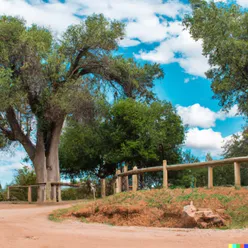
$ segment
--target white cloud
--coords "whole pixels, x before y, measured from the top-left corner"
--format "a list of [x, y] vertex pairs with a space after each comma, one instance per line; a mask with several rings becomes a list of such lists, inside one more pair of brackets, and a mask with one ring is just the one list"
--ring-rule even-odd
[[1, 160], [0, 167], [0, 182], [2, 186], [4, 186], [8, 183], [10, 183], [13, 179], [13, 175], [14, 177], [15, 170], [22, 168], [25, 165], [31, 167], [27, 163], [21, 162], [26, 156], [26, 153], [22, 150], [17, 149], [13, 154], [9, 152], [0, 152], [0, 162]]
[[[27, 20], [28, 24], [35, 23], [42, 25], [49, 26], [58, 32], [62, 32], [68, 25], [79, 22], [80, 18], [76, 17], [75, 14], [78, 16], [86, 16], [95, 13], [103, 13], [106, 17], [127, 22], [127, 39], [138, 38], [143, 42], [149, 42], [160, 41], [164, 39], [166, 35], [166, 30], [167, 22], [164, 16], [167, 16], [175, 19], [178, 16], [182, 16], [182, 14], [190, 11], [189, 5], [183, 4], [178, 1], [170, 0], [165, 3], [161, 0], [145, 0], [141, 1], [133, 0], [100, 0], [72, 0], [62, 3], [57, 0], [52, 1], [49, 3], [37, 0], [30, 0], [29, 3], [24, 0], [0, 0], [0, 14], [17, 15], [24, 17]], [[133, 46], [135, 42], [129, 43]], [[127, 46], [127, 43], [123, 42], [123, 44]]]
[[205, 73], [210, 67], [208, 63], [208, 59], [202, 55], [202, 41], [194, 41], [187, 30], [183, 30], [183, 27], [176, 22], [169, 24], [176, 28], [174, 29], [169, 26], [168, 31], [168, 38], [152, 51], [140, 51], [139, 54], [136, 54], [136, 57], [145, 60], [167, 64], [175, 62], [179, 63], [180, 65], [185, 71], [187, 73], [197, 76], [205, 77]]
[[213, 131], [211, 128], [201, 130], [197, 128], [191, 128], [186, 135], [185, 147], [191, 149], [200, 155], [204, 155], [209, 152], [214, 156], [220, 156], [223, 152], [223, 147], [227, 141], [231, 139], [232, 135], [225, 137], [223, 137], [221, 133]]
[[183, 123], [188, 125], [191, 127], [196, 127], [207, 128], [214, 127], [215, 125], [216, 120], [224, 120], [227, 118], [231, 118], [237, 116], [238, 110], [238, 109], [237, 105], [235, 105], [231, 108], [229, 112], [227, 113], [223, 111], [214, 112], [208, 108], [204, 107], [197, 103], [197, 104], [192, 105], [187, 107], [184, 107], [179, 105], [175, 108], [177, 108], [177, 112], [181, 117], [183, 121]]
[[140, 44], [140, 41], [136, 40], [134, 40], [127, 38], [125, 38], [119, 42], [119, 45], [122, 47], [130, 47], [135, 46]]
[[0, 0], [0, 15], [3, 14], [18, 16], [23, 17], [27, 21], [28, 25], [35, 23], [44, 26], [49, 27], [58, 32], [61, 32], [65, 30], [67, 26], [71, 24], [78, 23], [80, 20], [74, 16], [76, 10], [76, 6], [72, 4], [63, 4], [57, 1], [47, 4], [41, 1], [30, 1], [33, 3], [32, 5], [23, 0], [15, 0], [11, 1], [7, 0]]
[[237, 0], [237, 3], [242, 6], [248, 8], [248, 1], [246, 0]]

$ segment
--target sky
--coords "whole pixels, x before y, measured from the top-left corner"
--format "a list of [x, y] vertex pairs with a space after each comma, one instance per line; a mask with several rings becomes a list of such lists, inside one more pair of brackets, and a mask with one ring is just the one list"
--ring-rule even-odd
[[[214, 158], [220, 158], [223, 151], [223, 145], [232, 135], [241, 131], [244, 124], [243, 117], [238, 115], [237, 106], [233, 106], [229, 113], [222, 112], [217, 100], [212, 99], [211, 83], [205, 76], [205, 72], [209, 69], [208, 60], [202, 54], [202, 41], [194, 41], [187, 30], [182, 27], [181, 22], [184, 15], [192, 13], [188, 0], [71, 0], [67, 1], [47, 0], [0, 0], [0, 15], [6, 14], [23, 17], [29, 25], [33, 23], [48, 27], [59, 37], [69, 25], [79, 23], [84, 18], [94, 13], [103, 13], [107, 18], [116, 19], [126, 23], [126, 36], [120, 43], [119, 53], [127, 57], [134, 57], [140, 63], [160, 63], [165, 73], [164, 79], [155, 82], [154, 90], [159, 99], [172, 102], [185, 125], [189, 126], [185, 141], [184, 149], [189, 149], [197, 156], [203, 159], [207, 152], [211, 152]], [[0, 152], [0, 183], [4, 185], [12, 180], [15, 169], [21, 168], [25, 163], [21, 161], [27, 154], [18, 146], [13, 153]], [[248, 9], [248, 0], [236, 0], [236, 4]]]

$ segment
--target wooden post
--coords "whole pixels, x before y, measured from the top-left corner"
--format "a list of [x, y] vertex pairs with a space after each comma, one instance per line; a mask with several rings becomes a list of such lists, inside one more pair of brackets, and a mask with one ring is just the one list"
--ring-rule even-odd
[[32, 201], [32, 190], [31, 186], [28, 186], [28, 202], [31, 203]]
[[61, 191], [61, 187], [59, 184], [57, 187], [57, 190], [58, 202], [62, 202]]
[[10, 187], [8, 185], [7, 190], [7, 200], [10, 200]]
[[209, 166], [208, 169], [208, 187], [209, 189], [213, 188], [213, 167]]
[[167, 161], [165, 160], [163, 160], [163, 188], [168, 188], [168, 174], [167, 165]]
[[[133, 174], [132, 177], [132, 191], [135, 191], [133, 192], [137, 191], [138, 187], [138, 178], [137, 174]], [[134, 165], [133, 170], [137, 170], [137, 166], [135, 166]]]
[[106, 195], [106, 182], [105, 178], [101, 178], [103, 179], [100, 179], [101, 183], [101, 196], [103, 199]]
[[234, 162], [234, 168], [235, 182], [235, 187], [239, 187], [241, 186], [241, 182], [240, 167], [240, 163], [236, 162]]
[[117, 175], [116, 184], [116, 193], [120, 193], [121, 191], [121, 177], [117, 176], [122, 172], [119, 170], [117, 170], [116, 175]]
[[[124, 186], [126, 191], [129, 191], [129, 185], [128, 176], [125, 176], [124, 178], [125, 186]], [[124, 172], [127, 172], [128, 171], [128, 167], [126, 164], [123, 169]]]

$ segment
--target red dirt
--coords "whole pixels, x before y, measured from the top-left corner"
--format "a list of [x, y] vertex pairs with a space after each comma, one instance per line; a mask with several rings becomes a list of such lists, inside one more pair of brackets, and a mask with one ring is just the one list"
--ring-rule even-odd
[[110, 248], [123, 247], [136, 248], [140, 247], [147, 248], [155, 248], [159, 247], [176, 248], [182, 247], [187, 248], [195, 247], [202, 248], [223, 248], [227, 247], [229, 243], [248, 243], [248, 230], [229, 230], [225, 231], [215, 230], [183, 229], [150, 228], [140, 227], [115, 227], [106, 225], [94, 224], [86, 224], [79, 222], [71, 221], [67, 221], [60, 223], [53, 222], [48, 219], [48, 215], [55, 209], [68, 207], [71, 205], [44, 206], [24, 204], [24, 205], [0, 204], [0, 248], [69, 248], [67, 247], [80, 248], [84, 247], [91, 248]]
[[[219, 214], [226, 222], [227, 226], [231, 224], [231, 218], [226, 212], [226, 210], [233, 210], [235, 211], [241, 207], [248, 205], [248, 190], [246, 189], [235, 190], [234, 188], [217, 188], [210, 190], [201, 188], [192, 194], [192, 189], [182, 190], [183, 189], [166, 190], [154, 190], [138, 192], [134, 194], [133, 192], [119, 194], [91, 203], [70, 209], [67, 213], [62, 214], [63, 218], [79, 218], [86, 222], [107, 223], [120, 226], [135, 226], [158, 227], [181, 228], [196, 227], [196, 223], [183, 222], [181, 216], [183, 207], [189, 204], [192, 199], [196, 208], [211, 208], [214, 212]], [[59, 218], [61, 214], [54, 213]], [[248, 222], [248, 213], [247, 215], [247, 224]]]

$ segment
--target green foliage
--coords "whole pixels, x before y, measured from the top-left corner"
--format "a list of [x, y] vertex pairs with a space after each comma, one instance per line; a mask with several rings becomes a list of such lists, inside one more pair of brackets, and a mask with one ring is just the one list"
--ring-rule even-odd
[[[23, 186], [32, 185], [36, 184], [36, 175], [33, 169], [28, 168], [30, 167], [24, 166], [23, 168], [16, 170], [16, 173], [15, 173], [13, 182], [10, 184], [13, 186], [17, 185], [19, 186]], [[28, 189], [27, 187], [23, 188], [22, 187], [18, 188], [14, 188], [16, 187], [10, 189], [10, 199], [14, 200], [23, 201], [27, 201], [28, 199]], [[32, 190], [32, 198], [34, 201], [37, 200], [37, 189], [33, 187]]]
[[113, 141], [113, 147], [111, 153], [107, 155], [111, 160], [116, 162], [125, 161], [133, 163], [133, 165], [137, 165], [143, 167], [147, 165], [156, 164], [157, 162], [161, 163], [161, 153], [159, 150], [159, 145], [163, 145], [164, 153], [164, 157], [167, 159], [168, 163], [175, 163], [180, 160], [179, 151], [179, 147], [182, 143], [184, 139], [184, 129], [181, 120], [170, 103], [166, 102], [154, 102], [149, 105], [145, 103], [137, 102], [131, 99], [127, 99], [115, 103], [110, 111], [111, 117], [110, 121], [108, 123], [111, 129], [111, 137]]
[[247, 39], [248, 31], [248, 14], [246, 9], [241, 9], [241, 7], [235, 4], [230, 5], [227, 3], [215, 3], [212, 1], [208, 3], [204, 0], [191, 0], [193, 11], [192, 15], [186, 17], [184, 23], [189, 30], [194, 39], [203, 41], [203, 54], [208, 57], [209, 64], [211, 65], [211, 69], [206, 74], [208, 78], [212, 80], [212, 88], [215, 94], [215, 98], [219, 99], [221, 105], [228, 110], [232, 105], [237, 103], [239, 106], [239, 110], [246, 115], [248, 114], [248, 106], [247, 102], [248, 96], [247, 90], [248, 82], [248, 56], [247, 52], [248, 48], [248, 43]]
[[17, 170], [14, 176], [13, 184], [16, 185], [32, 185], [36, 184], [36, 176], [34, 170], [29, 168], [30, 167], [25, 166], [22, 168]]
[[[224, 148], [224, 154], [223, 154], [225, 158], [238, 157], [247, 156], [248, 152], [248, 131], [246, 127], [243, 132], [240, 134], [234, 134], [231, 139], [226, 142]], [[229, 165], [229, 166], [220, 167], [215, 169], [218, 176], [228, 181], [226, 184], [233, 184], [234, 180], [234, 172], [233, 165]], [[246, 163], [242, 163], [241, 166], [241, 184], [247, 186], [248, 184], [248, 164]]]
[[80, 124], [73, 122], [69, 122], [62, 136], [60, 147], [61, 169], [62, 172], [70, 175], [82, 175], [83, 172], [91, 172], [100, 177], [105, 177], [109, 175], [113, 175], [118, 163], [126, 162], [129, 163], [130, 167], [135, 165], [143, 167], [156, 165], [162, 162], [161, 152], [158, 148], [162, 144], [164, 148], [164, 155], [170, 164], [180, 161], [180, 146], [184, 139], [184, 129], [181, 120], [170, 103], [164, 102], [154, 102], [150, 104], [138, 102], [132, 99], [116, 101], [112, 106], [107, 106], [105, 116], [99, 117], [95, 121], [88, 123], [83, 122]]
[[[52, 31], [34, 24], [28, 27], [24, 20], [16, 17], [6, 16], [0, 16], [0, 99], [1, 103], [0, 110], [0, 148], [4, 147], [10, 141], [19, 141], [25, 149], [36, 168], [40, 166], [39, 161], [35, 160], [36, 152], [36, 147], [44, 147], [47, 156], [51, 147], [52, 140], [58, 143], [60, 133], [60, 129], [66, 117], [72, 118], [77, 121], [94, 119], [99, 110], [97, 107], [99, 98], [104, 99], [114, 90], [116, 98], [130, 97], [147, 101], [155, 98], [152, 90], [155, 80], [163, 77], [163, 72], [158, 64], [137, 64], [134, 59], [123, 56], [116, 56], [119, 41], [124, 37], [124, 23], [115, 20], [111, 21], [102, 15], [92, 14], [79, 24], [72, 25], [58, 38], [52, 35]], [[81, 143], [88, 142], [83, 147], [85, 151], [80, 158], [76, 159], [69, 149], [65, 148], [71, 158], [66, 169], [73, 168], [69, 173], [74, 173], [73, 167], [83, 156], [86, 161], [81, 168], [89, 168], [92, 162], [93, 167], [104, 162], [100, 155], [105, 153], [102, 143], [105, 137], [98, 136], [99, 132], [93, 133], [100, 128], [100, 123], [96, 123], [92, 128], [87, 128], [88, 134], [82, 134], [77, 138]], [[30, 137], [36, 137], [37, 144], [33, 146]], [[108, 174], [113, 173], [113, 167], [110, 163]], [[76, 145], [73, 140], [72, 146]], [[92, 138], [96, 139], [94, 144]], [[91, 148], [96, 145], [96, 149]]]

